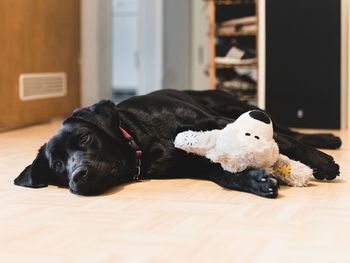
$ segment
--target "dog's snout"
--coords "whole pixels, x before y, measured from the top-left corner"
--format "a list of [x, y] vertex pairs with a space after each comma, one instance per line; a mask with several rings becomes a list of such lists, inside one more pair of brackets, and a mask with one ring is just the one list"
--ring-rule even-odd
[[81, 167], [79, 168], [75, 171], [74, 172], [72, 175], [72, 179], [75, 184], [77, 184], [85, 182], [87, 177], [88, 171], [89, 170], [85, 167]]

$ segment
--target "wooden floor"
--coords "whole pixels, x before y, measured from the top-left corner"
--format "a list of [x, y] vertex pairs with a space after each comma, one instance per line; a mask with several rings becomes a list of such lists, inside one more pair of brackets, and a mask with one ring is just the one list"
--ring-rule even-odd
[[95, 197], [85, 197], [73, 195], [67, 190], [51, 186], [43, 189], [30, 189], [14, 186], [13, 180], [25, 166], [32, 162], [39, 148], [59, 127], [60, 121], [0, 134], [0, 262], [159, 262], [338, 262], [350, 262], [350, 144], [348, 131], [337, 132], [345, 142], [340, 150], [327, 152], [333, 155], [341, 167], [341, 177], [332, 182], [312, 182], [311, 186], [306, 188], [281, 187], [279, 197], [275, 200], [266, 199], [250, 194], [226, 190], [210, 182], [193, 180], [170, 180], [135, 183], [113, 189], [104, 195]]

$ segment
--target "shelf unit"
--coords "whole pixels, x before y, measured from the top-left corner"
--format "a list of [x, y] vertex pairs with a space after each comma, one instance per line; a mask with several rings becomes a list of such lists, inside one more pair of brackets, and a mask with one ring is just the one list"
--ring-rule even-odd
[[[257, 69], [258, 65], [257, 63], [243, 64], [224, 64], [215, 62], [216, 52], [216, 42], [217, 38], [234, 38], [255, 37], [255, 48], [256, 50], [258, 32], [254, 30], [255, 31], [242, 31], [226, 33], [221, 32], [217, 32], [217, 26], [216, 12], [217, 6], [221, 6], [228, 5], [226, 6], [244, 5], [251, 4], [255, 5], [255, 14], [257, 17], [257, 4], [255, 0], [206, 0], [208, 8], [208, 22], [209, 27], [208, 32], [208, 50], [209, 54], [208, 65], [209, 85], [209, 89], [216, 89], [217, 84], [216, 78], [217, 78], [216, 74], [218, 69], [243, 68], [253, 67]], [[253, 99], [257, 99], [257, 95], [255, 95]], [[250, 99], [252, 96], [248, 96]], [[247, 96], [243, 96], [246, 98]]]

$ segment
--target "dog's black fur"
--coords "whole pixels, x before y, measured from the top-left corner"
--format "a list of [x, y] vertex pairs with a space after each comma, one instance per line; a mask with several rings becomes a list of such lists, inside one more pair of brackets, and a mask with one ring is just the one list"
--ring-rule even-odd
[[[132, 181], [137, 169], [135, 162], [135, 149], [125, 137], [119, 127], [124, 128], [132, 137], [136, 145], [142, 150], [140, 179], [196, 178], [211, 180], [223, 187], [252, 193], [266, 197], [276, 197], [278, 193], [278, 183], [273, 177], [258, 169], [250, 169], [237, 173], [231, 173], [223, 170], [219, 164], [212, 163], [205, 158], [174, 148], [173, 142], [177, 133], [187, 130], [202, 130], [221, 129], [246, 111], [258, 108], [237, 100], [231, 93], [223, 91], [204, 91], [200, 92], [188, 91], [162, 90], [147, 95], [134, 97], [116, 105], [109, 101], [102, 101], [89, 107], [75, 110], [72, 115], [64, 121], [61, 127], [57, 132], [46, 144], [41, 147], [35, 160], [15, 180], [15, 184], [32, 188], [44, 187], [50, 184], [67, 187], [74, 193], [84, 195], [91, 195], [98, 194], [115, 185]], [[332, 157], [312, 148], [317, 147], [336, 149], [340, 147], [341, 140], [331, 134], [317, 134], [309, 135], [294, 132], [287, 128], [282, 127], [273, 121], [275, 133], [274, 137], [278, 144], [281, 152], [291, 158], [302, 162], [313, 168], [315, 178], [333, 180], [339, 173], [339, 167], [334, 161]]]

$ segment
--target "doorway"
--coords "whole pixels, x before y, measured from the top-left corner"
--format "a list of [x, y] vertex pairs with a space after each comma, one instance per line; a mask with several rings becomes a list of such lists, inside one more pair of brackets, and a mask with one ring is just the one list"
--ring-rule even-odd
[[[83, 26], [86, 37], [83, 36], [83, 68], [82, 72], [83, 86], [82, 84], [83, 94], [82, 106], [87, 106], [100, 99], [113, 99], [116, 103], [134, 95], [142, 95], [160, 89], [207, 89], [208, 78], [206, 74], [207, 58], [207, 40], [206, 36], [207, 22], [206, 3], [201, 0], [174, 0], [96, 0], [83, 2], [83, 8], [90, 10], [92, 12], [83, 12], [84, 21]], [[96, 17], [95, 21], [91, 20], [92, 15]]]

